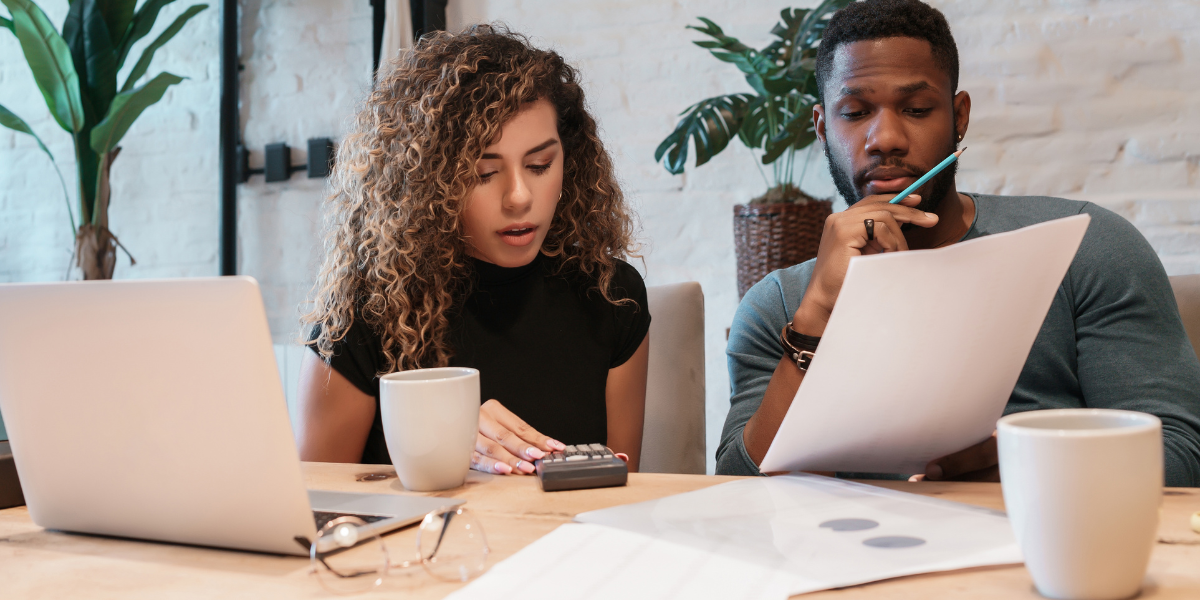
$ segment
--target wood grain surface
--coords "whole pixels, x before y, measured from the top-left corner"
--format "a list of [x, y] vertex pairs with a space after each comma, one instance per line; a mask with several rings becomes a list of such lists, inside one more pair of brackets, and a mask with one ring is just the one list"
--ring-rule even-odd
[[[310, 576], [306, 559], [46, 531], [32, 523], [24, 506], [0, 511], [0, 597], [26, 599], [57, 598], [146, 599], [177, 598], [331, 598]], [[463, 487], [435, 494], [463, 498], [484, 527], [491, 549], [490, 564], [501, 561], [581, 512], [647, 500], [716, 485], [736, 478], [693, 475], [632, 474], [626, 487], [591, 490], [543, 493], [534, 477], [494, 476], [473, 472]], [[1023, 566], [972, 569], [908, 577], [807, 595], [811, 599], [1039, 598]], [[1190, 530], [1189, 516], [1200, 508], [1200, 489], [1167, 489], [1158, 539], [1140, 598], [1200, 600], [1200, 535]], [[406, 494], [390, 467], [315, 463], [303, 465], [310, 489]], [[998, 483], [867, 482], [890, 488], [998, 509], [1004, 508]], [[360, 597], [441, 598], [462, 585], [440, 582], [418, 568], [393, 572], [379, 589]], [[415, 530], [408, 528], [385, 537], [393, 558], [415, 554]], [[370, 472], [388, 475], [385, 480], [361, 482], [357, 478]]]

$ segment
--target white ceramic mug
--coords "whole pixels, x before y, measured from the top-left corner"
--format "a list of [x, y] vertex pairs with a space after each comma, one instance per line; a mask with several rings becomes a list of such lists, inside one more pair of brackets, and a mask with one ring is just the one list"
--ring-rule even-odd
[[431, 491], [449, 489], [462, 485], [468, 472], [478, 430], [480, 399], [479, 371], [468, 368], [447, 367], [396, 372], [380, 378], [380, 403], [384, 432], [391, 459], [403, 487], [413, 491]]
[[998, 422], [999, 465], [1006, 508], [1027, 567], [1040, 594], [1051, 598], [1087, 600], [1119, 600], [1137, 595], [1156, 539], [1163, 484], [1163, 452], [1160, 420], [1152, 415], [1132, 411], [1093, 409], [1064, 409], [1025, 412], [1006, 416]]

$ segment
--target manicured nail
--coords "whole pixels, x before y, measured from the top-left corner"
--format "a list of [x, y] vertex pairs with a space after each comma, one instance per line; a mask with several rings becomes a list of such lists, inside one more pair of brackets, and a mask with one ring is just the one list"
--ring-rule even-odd
[[566, 446], [563, 443], [553, 439], [547, 439], [547, 445], [556, 450], [560, 451], [565, 450]]
[[522, 472], [527, 474], [532, 473], [535, 469], [531, 462], [523, 461], [518, 461], [517, 468]]
[[925, 212], [925, 214], [927, 217], [934, 218], [938, 218], [938, 215], [934, 213], [929, 212]]
[[495, 466], [495, 470], [499, 473], [504, 474], [508, 474], [512, 472], [512, 467], [505, 463], [498, 460]]
[[542, 451], [534, 447], [531, 447], [526, 450], [525, 454], [534, 460], [543, 458], [545, 455]]
[[927, 480], [940, 480], [943, 475], [943, 470], [938, 464], [934, 464], [927, 467], [925, 475]]

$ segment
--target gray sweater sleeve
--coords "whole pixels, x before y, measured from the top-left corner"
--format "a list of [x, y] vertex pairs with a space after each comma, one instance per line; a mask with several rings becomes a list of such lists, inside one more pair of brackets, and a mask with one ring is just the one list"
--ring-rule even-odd
[[1090, 204], [1083, 209], [1094, 219], [1068, 275], [1069, 293], [1073, 296], [1078, 378], [1087, 407], [1131, 410], [1154, 414], [1162, 420], [1165, 476], [1167, 486], [1200, 486], [1200, 363], [1186, 335], [1167, 275], [1151, 246], [1128, 221], [1116, 214]]
[[807, 286], [814, 263], [810, 262], [788, 268], [789, 289], [785, 291], [781, 278], [775, 273], [769, 275], [749, 290], [739, 305], [732, 323], [727, 349], [727, 358], [732, 390], [730, 410], [725, 422], [716, 455], [716, 473], [723, 475], [759, 475], [760, 471], [747, 453], [743, 439], [743, 429], [759, 407], [770, 379], [783, 353], [777, 337], [797, 307], [787, 303], [788, 298], [798, 302]]

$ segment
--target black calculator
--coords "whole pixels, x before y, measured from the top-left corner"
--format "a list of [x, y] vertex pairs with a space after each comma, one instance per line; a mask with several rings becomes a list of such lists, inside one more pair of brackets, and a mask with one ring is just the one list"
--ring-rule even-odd
[[533, 462], [544, 491], [555, 491], [620, 486], [627, 484], [628, 471], [625, 461], [615, 455], [612, 450], [600, 444], [589, 444], [585, 445], [568, 445], [563, 452], [555, 452]]

